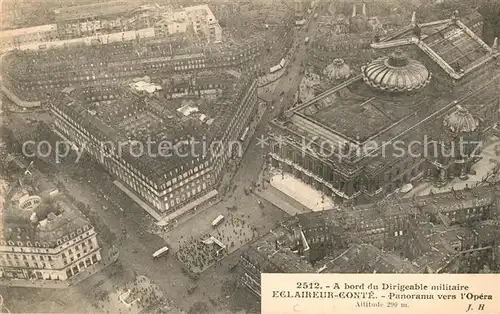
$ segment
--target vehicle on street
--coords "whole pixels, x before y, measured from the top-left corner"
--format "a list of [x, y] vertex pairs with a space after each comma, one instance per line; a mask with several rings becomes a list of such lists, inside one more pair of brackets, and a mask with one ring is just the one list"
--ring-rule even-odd
[[218, 226], [224, 219], [224, 216], [222, 215], [218, 215], [212, 222], [211, 224], [214, 228]]
[[304, 42], [307, 44], [309, 41], [309, 37], [306, 37]]
[[168, 246], [165, 246], [161, 248], [156, 251], [152, 254], [153, 258], [158, 258], [162, 256], [168, 252], [169, 250]]

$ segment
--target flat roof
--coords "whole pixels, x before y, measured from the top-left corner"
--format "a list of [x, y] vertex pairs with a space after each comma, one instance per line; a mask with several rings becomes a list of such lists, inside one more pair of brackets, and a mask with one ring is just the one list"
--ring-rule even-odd
[[490, 52], [485, 45], [470, 33], [460, 27], [456, 24], [451, 24], [430, 35], [423, 39], [424, 42], [442, 58], [447, 63], [455, 69], [466, 69], [477, 60], [488, 55]]
[[7, 38], [14, 37], [22, 35], [37, 33], [44, 33], [54, 31], [58, 30], [57, 29], [57, 25], [55, 24], [45, 24], [47, 25], [33, 26], [35, 27], [20, 28], [8, 30], [2, 30], [0, 33], [0, 38]]

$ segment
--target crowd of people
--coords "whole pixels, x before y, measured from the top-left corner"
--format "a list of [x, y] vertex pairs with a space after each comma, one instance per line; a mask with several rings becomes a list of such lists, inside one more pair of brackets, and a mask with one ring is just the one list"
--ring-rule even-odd
[[[219, 249], [216, 244], [204, 244], [201, 240], [190, 237], [178, 250], [177, 257], [191, 273], [200, 273], [212, 265], [217, 259], [217, 253]], [[220, 254], [225, 254], [221, 252]]]
[[[223, 222], [215, 228], [213, 232], [205, 234], [198, 238], [192, 237], [187, 238], [183, 243], [180, 243], [177, 257], [191, 273], [201, 273], [212, 265], [226, 254], [233, 251], [257, 237], [257, 233], [256, 229], [248, 224], [242, 219], [231, 213], [229, 213]], [[213, 237], [223, 244], [226, 248], [220, 247], [217, 243], [205, 244], [203, 241]]]

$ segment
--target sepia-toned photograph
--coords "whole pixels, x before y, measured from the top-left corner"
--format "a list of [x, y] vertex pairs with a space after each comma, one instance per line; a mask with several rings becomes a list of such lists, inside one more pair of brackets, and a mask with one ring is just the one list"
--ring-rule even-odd
[[215, 313], [262, 314], [345, 314], [500, 313], [500, 27], [500, 0], [0, 0], [0, 313], [210, 314]]

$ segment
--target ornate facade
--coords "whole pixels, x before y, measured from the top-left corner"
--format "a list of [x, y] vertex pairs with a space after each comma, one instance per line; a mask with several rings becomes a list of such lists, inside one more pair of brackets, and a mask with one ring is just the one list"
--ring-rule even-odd
[[481, 126], [478, 119], [473, 116], [467, 109], [457, 104], [456, 110], [445, 117], [443, 121], [443, 129], [439, 140], [430, 142], [428, 149], [429, 154], [427, 159], [428, 165], [426, 179], [431, 180], [435, 180], [437, 185], [441, 186], [447, 183], [451, 179], [458, 177], [463, 180], [467, 179], [469, 173], [473, 172], [472, 166], [480, 157], [482, 138]]
[[[449, 135], [454, 138], [464, 130], [462, 123], [473, 130], [466, 133], [475, 139], [479, 133], [486, 132], [498, 123], [500, 100], [497, 90], [500, 83], [500, 70], [496, 58], [500, 55], [496, 46], [489, 47], [458, 19], [452, 19], [420, 25], [420, 37], [416, 36], [412, 27], [388, 36], [371, 44], [372, 48], [380, 57], [362, 67], [362, 73], [317, 96], [309, 102], [297, 105], [273, 121], [274, 131], [272, 150], [269, 156], [269, 162], [274, 168], [291, 173], [328, 195], [339, 200], [362, 202], [382, 198], [406, 184], [422, 178], [435, 156], [427, 156], [424, 148], [428, 140], [439, 138], [443, 132], [443, 119], [446, 123]], [[464, 161], [468, 172], [474, 160], [468, 151], [463, 158], [452, 160], [453, 166], [442, 166], [446, 168], [461, 169], [459, 165]], [[457, 112], [457, 105], [475, 113], [481, 122], [481, 126], [461, 109]], [[452, 170], [458, 176], [464, 170]], [[454, 47], [459, 43], [463, 46], [462, 50]], [[459, 63], [460, 70], [450, 66]], [[435, 23], [442, 26], [436, 31]], [[439, 170], [431, 174], [439, 176]]]

